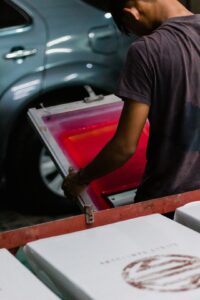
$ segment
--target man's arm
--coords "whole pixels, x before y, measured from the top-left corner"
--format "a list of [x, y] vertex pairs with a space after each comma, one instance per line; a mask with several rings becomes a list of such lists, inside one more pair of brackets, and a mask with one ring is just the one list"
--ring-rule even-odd
[[123, 108], [117, 129], [115, 134], [112, 138], [92, 161], [83, 169], [77, 173], [70, 171], [68, 176], [65, 179], [63, 183], [63, 189], [66, 195], [70, 195], [77, 196], [85, 187], [88, 184], [93, 180], [103, 176], [111, 172], [120, 167], [129, 160], [135, 151], [141, 134], [147, 118], [149, 113], [150, 106], [146, 104], [132, 100], [125, 100]]

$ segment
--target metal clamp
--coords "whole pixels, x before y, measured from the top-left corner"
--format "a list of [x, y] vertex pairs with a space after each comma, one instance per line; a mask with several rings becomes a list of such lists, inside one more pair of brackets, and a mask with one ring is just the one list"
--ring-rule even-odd
[[96, 101], [102, 100], [104, 99], [104, 95], [100, 94], [101, 95], [96, 95], [96, 94], [91, 87], [92, 86], [86, 85], [84, 87], [85, 89], [88, 93], [89, 97], [85, 97], [83, 101], [86, 103], [88, 103]]
[[86, 224], [93, 224], [94, 222], [94, 213], [91, 206], [87, 205], [84, 206], [84, 211]]
[[84, 211], [85, 219], [86, 224], [93, 224], [94, 222], [94, 212], [91, 206], [91, 205], [86, 204], [84, 200], [80, 197], [79, 198], [79, 202]]

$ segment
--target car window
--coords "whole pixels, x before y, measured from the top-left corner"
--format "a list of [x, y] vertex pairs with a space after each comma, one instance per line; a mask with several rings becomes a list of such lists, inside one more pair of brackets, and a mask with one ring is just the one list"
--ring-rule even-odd
[[30, 23], [30, 19], [26, 13], [21, 9], [15, 5], [15, 4], [10, 1], [5, 0], [1, 0], [0, 9], [0, 29], [12, 27], [17, 26], [25, 25]]

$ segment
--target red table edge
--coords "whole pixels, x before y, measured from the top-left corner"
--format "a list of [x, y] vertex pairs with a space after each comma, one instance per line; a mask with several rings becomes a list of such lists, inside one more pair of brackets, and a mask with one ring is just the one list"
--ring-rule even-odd
[[129, 219], [147, 215], [157, 213], [163, 214], [175, 211], [179, 207], [188, 203], [195, 201], [200, 200], [200, 189], [196, 190], [183, 193], [150, 200], [134, 204], [104, 210], [96, 212], [94, 212], [94, 223], [88, 226], [85, 222], [85, 217], [83, 214], [81, 215], [69, 217], [44, 223], [3, 232], [0, 233], [0, 248], [13, 249], [13, 254], [15, 249], [28, 243], [39, 239], [51, 237], [74, 232], [88, 229]]

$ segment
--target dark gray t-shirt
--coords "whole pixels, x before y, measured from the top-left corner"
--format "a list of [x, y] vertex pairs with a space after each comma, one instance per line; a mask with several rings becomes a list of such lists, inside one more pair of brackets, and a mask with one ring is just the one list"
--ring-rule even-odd
[[171, 18], [166, 21], [156, 30], [152, 34], [139, 39], [131, 45], [127, 56], [127, 60], [123, 69], [117, 94], [120, 97], [150, 104], [150, 112], [149, 116], [150, 126], [150, 133], [147, 151], [147, 163], [145, 172], [142, 183], [138, 190], [136, 201], [140, 201], [196, 189], [200, 187], [200, 15], [191, 15], [193, 16], [177, 17]]

